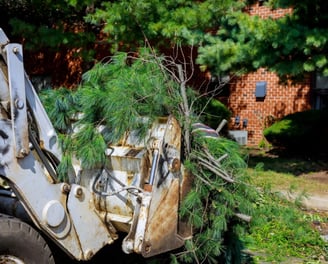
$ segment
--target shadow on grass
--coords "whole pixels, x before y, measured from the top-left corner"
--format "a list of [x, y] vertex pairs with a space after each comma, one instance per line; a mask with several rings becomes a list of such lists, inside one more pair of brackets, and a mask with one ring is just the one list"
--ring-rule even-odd
[[257, 166], [261, 166], [261, 170], [278, 172], [279, 173], [286, 173], [298, 176], [305, 174], [316, 172], [324, 171], [328, 171], [328, 157], [327, 153], [312, 153], [292, 152], [285, 149], [272, 149], [267, 151], [259, 149], [248, 149], [249, 155], [248, 166], [255, 169]]

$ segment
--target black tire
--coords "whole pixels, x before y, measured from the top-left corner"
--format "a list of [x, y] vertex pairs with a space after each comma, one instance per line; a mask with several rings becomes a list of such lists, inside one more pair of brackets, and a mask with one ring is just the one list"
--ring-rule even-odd
[[27, 224], [16, 218], [6, 215], [0, 214], [0, 263], [13, 263], [36, 264], [55, 264], [51, 251], [46, 242], [43, 238], [37, 231]]

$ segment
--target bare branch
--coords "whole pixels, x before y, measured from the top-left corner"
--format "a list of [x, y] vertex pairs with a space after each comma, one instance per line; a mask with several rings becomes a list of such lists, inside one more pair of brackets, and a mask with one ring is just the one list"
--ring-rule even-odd
[[191, 67], [191, 72], [189, 76], [189, 77], [186, 78], [186, 82], [190, 81], [192, 77], [194, 74], [195, 69], [194, 66], [193, 51], [193, 47], [195, 46], [191, 45], [190, 50], [191, 48], [190, 53], [190, 59], [189, 59]]
[[190, 154], [191, 150], [190, 130], [189, 128], [191, 124], [190, 117], [190, 111], [189, 107], [188, 102], [186, 91], [186, 84], [181, 64], [177, 64], [177, 66], [180, 82], [180, 92], [183, 100], [182, 105], [183, 112], [185, 119], [184, 137], [185, 141], [186, 149], [187, 154]]
[[220, 163], [221, 161], [229, 156], [226, 152], [225, 154], [221, 156], [221, 157], [216, 160], [216, 161]]
[[220, 132], [227, 122], [227, 120], [225, 119], [223, 119], [217, 128], [216, 131], [218, 134]]
[[211, 188], [212, 189], [213, 188], [213, 184], [209, 182], [209, 181], [204, 178], [206, 177], [203, 177], [199, 176], [197, 173], [193, 175], [196, 177]]
[[222, 171], [220, 169], [204, 159], [198, 156], [199, 157], [195, 157], [198, 161], [198, 163], [212, 172], [226, 181], [230, 183], [234, 183], [235, 181], [228, 175]]

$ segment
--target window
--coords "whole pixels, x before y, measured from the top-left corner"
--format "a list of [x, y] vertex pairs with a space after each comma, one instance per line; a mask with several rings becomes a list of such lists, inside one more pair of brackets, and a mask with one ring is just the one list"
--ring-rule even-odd
[[260, 82], [256, 82], [255, 93], [256, 100], [263, 101], [266, 95], [267, 83], [266, 81], [258, 81]]

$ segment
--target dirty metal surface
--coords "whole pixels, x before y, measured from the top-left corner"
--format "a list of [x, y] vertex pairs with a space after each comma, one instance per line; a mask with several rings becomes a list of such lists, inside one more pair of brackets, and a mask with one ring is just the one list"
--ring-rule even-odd
[[14, 141], [15, 147], [16, 157], [21, 158], [25, 157], [29, 152], [28, 129], [27, 122], [26, 105], [24, 73], [23, 58], [23, 50], [21, 45], [17, 44], [8, 44], [5, 46], [7, 58], [8, 76], [8, 82], [10, 90], [11, 117], [13, 124], [12, 128], [14, 133]]
[[9, 40], [5, 33], [2, 29], [1, 27], [0, 29], [0, 45], [2, 46], [7, 44], [8, 42], [9, 44]]
[[[188, 228], [184, 224], [180, 223], [178, 212], [180, 202], [182, 198], [189, 190], [189, 184], [188, 175], [184, 173], [183, 167], [181, 163], [181, 129], [178, 122], [175, 118], [170, 117], [167, 122], [163, 138], [162, 147], [160, 151], [161, 155], [159, 162], [154, 185], [152, 191], [152, 199], [150, 207], [147, 225], [142, 251], [143, 257], [148, 257], [175, 249], [183, 245], [185, 236], [189, 236]], [[182, 237], [179, 232], [178, 227], [184, 228]]]
[[[39, 129], [40, 144], [55, 155], [60, 153], [56, 151], [56, 135], [46, 114], [34, 90], [25, 73], [23, 65], [23, 56], [21, 44], [13, 44], [9, 43], [4, 48], [5, 52], [1, 54], [7, 67], [2, 62], [0, 67], [1, 73], [0, 84], [1, 96], [5, 96], [0, 100], [9, 100], [10, 102], [1, 101], [1, 111], [8, 112], [0, 115], [0, 175], [7, 181], [11, 188], [22, 203], [35, 225], [55, 241], [71, 256], [79, 260], [89, 257], [92, 253], [85, 251], [85, 242], [82, 250], [78, 235], [74, 226], [75, 223], [70, 216], [67, 207], [67, 192], [63, 188], [63, 184], [57, 183], [49, 179], [46, 169], [45, 163], [41, 162], [41, 157], [39, 152], [35, 151], [36, 146], [30, 150], [27, 111], [27, 106], [32, 111], [37, 120], [37, 124]], [[90, 218], [98, 219], [98, 217], [92, 209], [84, 213], [91, 214]], [[38, 123], [39, 120], [44, 120], [46, 123]], [[101, 229], [106, 234], [107, 229]], [[10, 103], [9, 109], [5, 106]], [[28, 98], [29, 104], [27, 104], [26, 98]], [[90, 246], [93, 251], [97, 250]], [[92, 237], [96, 237], [95, 232]]]
[[148, 257], [177, 248], [183, 245], [184, 242], [177, 233], [178, 221], [179, 190], [179, 179], [173, 179], [170, 188], [161, 194], [161, 198], [159, 203], [153, 216], [148, 219], [148, 224], [145, 236], [145, 242], [143, 245], [142, 254], [144, 257]]
[[83, 256], [81, 259], [85, 260], [89, 260], [100, 249], [104, 247], [104, 246], [113, 242], [113, 238], [111, 237], [107, 228], [105, 224], [101, 220], [96, 213], [95, 207], [94, 207], [92, 194], [85, 188], [81, 186], [73, 184], [71, 187], [71, 191], [69, 195], [67, 205], [70, 215], [78, 236], [82, 251]]

